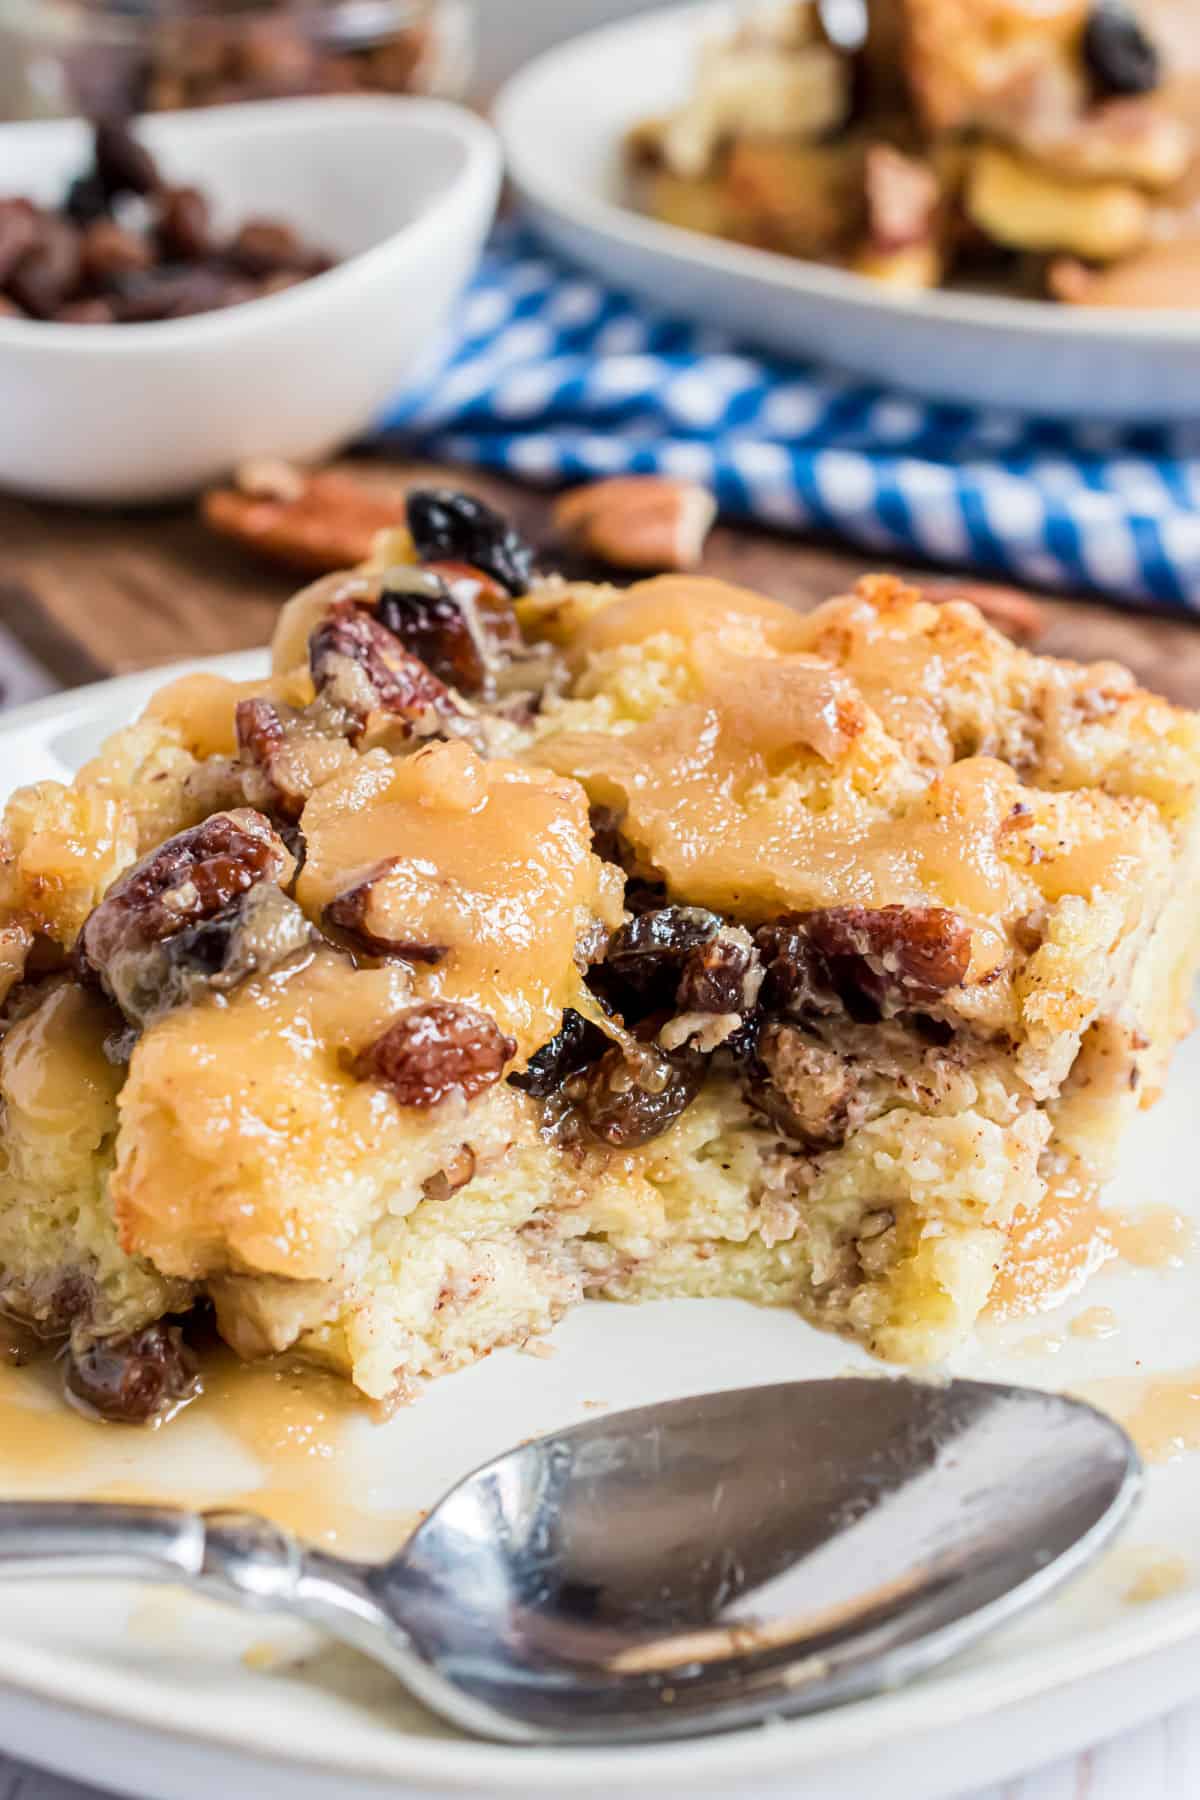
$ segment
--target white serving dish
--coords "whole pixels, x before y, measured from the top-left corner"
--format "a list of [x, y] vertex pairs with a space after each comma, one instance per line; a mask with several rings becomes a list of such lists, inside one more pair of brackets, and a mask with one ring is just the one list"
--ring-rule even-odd
[[[307, 459], [323, 457], [361, 432], [417, 371], [475, 265], [493, 213], [499, 184], [499, 155], [491, 128], [461, 107], [423, 98], [357, 96], [224, 107], [148, 118], [138, 128], [172, 180], [200, 186], [212, 197], [219, 223], [232, 227], [251, 215], [275, 215], [344, 260], [330, 272], [270, 298], [187, 319], [138, 325], [69, 326], [0, 319], [0, 486], [46, 497], [89, 502], [141, 502], [186, 493], [219, 476], [240, 458], [261, 454]], [[0, 125], [0, 190], [53, 202], [88, 159], [88, 133], [74, 120]]]
[[[388, 1677], [346, 1651], [322, 1649], [299, 1627], [249, 1619], [171, 1591], [98, 1584], [5, 1583], [0, 1608], [0, 1741], [8, 1751], [147, 1800], [212, 1800], [213, 1793], [277, 1800], [600, 1799], [627, 1792], [653, 1800], [804, 1795], [805, 1800], [938, 1800], [1007, 1778], [1166, 1710], [1200, 1691], [1200, 1454], [1151, 1470], [1146, 1497], [1122, 1546], [1059, 1599], [931, 1677], [894, 1694], [760, 1730], [655, 1749], [548, 1751], [467, 1742], [421, 1712]], [[728, 1301], [679, 1301], [632, 1307], [589, 1303], [563, 1321], [547, 1361], [508, 1350], [436, 1383], [382, 1427], [360, 1420], [345, 1449], [345, 1495], [370, 1512], [424, 1507], [473, 1466], [523, 1438], [586, 1418], [597, 1402], [614, 1408], [754, 1382], [880, 1369], [856, 1348], [812, 1329], [792, 1314]], [[1109, 1268], [1053, 1315], [983, 1328], [955, 1365], [964, 1375], [1060, 1388], [1148, 1371], [1200, 1369], [1199, 1263], [1166, 1269]], [[253, 1489], [257, 1475], [247, 1451], [197, 1407], [159, 1434], [98, 1429], [93, 1463], [59, 1482], [78, 1495], [115, 1482], [127, 1493], [171, 1489], [212, 1503]], [[70, 774], [177, 669], [162, 669], [55, 696], [0, 718], [1, 788]], [[1164, 1100], [1133, 1124], [1110, 1200], [1119, 1209], [1165, 1202], [1200, 1221], [1194, 1094], [1200, 1081], [1200, 1033], [1179, 1054]], [[1193, 1580], [1181, 1592], [1137, 1608], [1124, 1599], [1141, 1557], [1186, 1559]], [[1069, 1334], [1071, 1317], [1100, 1304], [1116, 1312], [1119, 1330], [1103, 1342]], [[259, 652], [193, 664], [243, 679], [264, 672]], [[0, 1453], [0, 1495], [13, 1492], [14, 1473]], [[268, 1671], [265, 1644], [285, 1661]]]
[[530, 218], [547, 240], [618, 287], [641, 294], [661, 309], [719, 325], [740, 339], [798, 358], [813, 358], [934, 399], [1015, 409], [1051, 416], [1159, 421], [1197, 415], [1200, 408], [1200, 303], [1194, 312], [1070, 308], [1036, 301], [951, 292], [896, 294], [852, 273], [710, 238], [639, 215], [627, 204], [622, 135], [636, 120], [668, 111], [687, 94], [698, 40], [728, 20], [730, 8], [706, 3], [672, 7], [585, 34], [538, 57], [504, 86], [494, 108], [511, 178]]

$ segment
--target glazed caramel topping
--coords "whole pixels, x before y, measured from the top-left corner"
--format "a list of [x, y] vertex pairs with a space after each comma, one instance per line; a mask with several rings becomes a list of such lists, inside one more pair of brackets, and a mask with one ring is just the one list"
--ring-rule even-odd
[[121, 1125], [112, 1193], [125, 1247], [145, 1254], [163, 1271], [192, 1278], [241, 1267], [305, 1278], [329, 1276], [375, 1202], [376, 1184], [362, 1173], [371, 1160], [382, 1169], [406, 1142], [406, 1125], [382, 1088], [354, 1079], [348, 1062], [412, 998], [407, 972], [401, 967], [354, 970], [344, 956], [322, 948], [304, 963], [244, 982], [228, 1001], [218, 998], [170, 1012], [146, 1031], [135, 1049], [120, 1100]]
[[147, 705], [146, 716], [179, 727], [183, 746], [199, 757], [237, 754], [235, 720], [237, 703], [243, 699], [262, 697], [284, 705], [303, 706], [312, 698], [312, 685], [305, 667], [270, 679], [239, 682], [205, 672], [182, 677], [158, 690]]
[[1010, 769], [982, 757], [958, 763], [921, 793], [880, 734], [866, 732], [853, 688], [836, 670], [807, 655], [741, 660], [708, 668], [697, 698], [663, 711], [624, 735], [577, 731], [543, 739], [537, 754], [551, 766], [582, 781], [593, 800], [624, 812], [622, 830], [643, 860], [663, 874], [672, 892], [742, 917], [766, 917], [788, 908], [931, 903], [1002, 918], [1014, 911], [1018, 886], [997, 845], [997, 830], [1014, 805], [1019, 783]]
[[113, 1013], [97, 998], [70, 982], [56, 989], [45, 1002], [6, 1035], [0, 1060], [4, 1101], [36, 1131], [70, 1133], [98, 1144], [112, 1127], [114, 1100], [121, 1084], [121, 1072], [103, 1054], [103, 1043], [114, 1027]]
[[581, 979], [574, 958], [578, 933], [593, 913], [615, 924], [621, 915], [612, 873], [593, 856], [584, 795], [572, 783], [504, 759], [483, 760], [462, 742], [433, 743], [407, 759], [393, 761], [378, 752], [366, 755], [354, 769], [324, 785], [308, 803], [302, 821], [309, 854], [297, 888], [300, 903], [316, 919], [333, 899], [368, 881], [371, 934], [440, 951], [437, 961], [412, 963], [414, 997], [465, 1002], [490, 1014], [527, 1057], [557, 1031], [563, 1009], [577, 994]]
[[716, 579], [693, 576], [665, 576], [638, 583], [594, 612], [574, 629], [566, 647], [572, 668], [581, 668], [593, 653], [639, 643], [665, 633], [687, 646], [715, 644], [721, 652], [750, 656], [768, 651], [782, 654], [807, 649], [810, 630], [796, 609]]

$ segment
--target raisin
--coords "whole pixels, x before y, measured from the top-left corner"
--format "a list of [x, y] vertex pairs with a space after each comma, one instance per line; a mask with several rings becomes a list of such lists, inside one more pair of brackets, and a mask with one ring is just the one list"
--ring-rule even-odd
[[162, 264], [143, 271], [132, 271], [111, 283], [119, 323], [143, 323], [182, 318], [244, 302], [255, 297], [254, 286], [223, 267], [203, 264]]
[[329, 902], [323, 911], [322, 923], [352, 948], [380, 958], [399, 958], [425, 964], [437, 964], [448, 954], [448, 946], [409, 938], [395, 938], [378, 933], [371, 928], [370, 919], [372, 894], [377, 882], [402, 859], [392, 858], [380, 864], [364, 879]]
[[592, 837], [592, 851], [601, 859], [622, 867], [627, 852], [620, 834], [620, 827], [623, 815], [613, 808], [594, 803], [589, 809], [589, 820]]
[[535, 1098], [544, 1099], [557, 1092], [569, 1077], [599, 1058], [611, 1042], [601, 1029], [569, 1006], [564, 1011], [560, 1031], [529, 1058], [525, 1070], [508, 1076], [510, 1084], [523, 1090]]
[[4, 283], [19, 262], [39, 239], [39, 215], [30, 201], [20, 198], [0, 199], [0, 284]]
[[112, 278], [128, 272], [146, 269], [154, 261], [152, 250], [143, 238], [109, 218], [101, 218], [86, 228], [82, 238], [82, 260], [84, 273], [92, 282], [103, 284]]
[[83, 973], [94, 975], [132, 1023], [146, 1023], [164, 1004], [164, 986], [172, 988], [170, 961], [155, 952], [165, 941], [218, 915], [260, 882], [278, 883], [291, 873], [291, 858], [266, 818], [248, 808], [213, 815], [202, 824], [174, 836], [144, 858], [116, 882], [85, 921], [76, 954]]
[[620, 1046], [614, 1046], [584, 1073], [571, 1078], [565, 1092], [591, 1134], [614, 1148], [638, 1147], [660, 1135], [681, 1115], [700, 1090], [705, 1074], [705, 1059], [698, 1053], [684, 1049], [669, 1054], [648, 1048], [632, 1059]]
[[209, 204], [204, 194], [195, 187], [166, 188], [160, 197], [158, 218], [155, 230], [156, 239], [165, 257], [185, 261], [199, 260], [209, 254], [213, 246]]
[[74, 296], [81, 277], [81, 242], [79, 232], [68, 222], [49, 213], [38, 217], [36, 239], [19, 259], [9, 275], [7, 283], [8, 293], [24, 310], [37, 318], [49, 319]]
[[241, 226], [230, 244], [228, 254], [233, 266], [250, 277], [267, 277], [282, 273], [311, 275], [323, 272], [331, 266], [330, 259], [308, 246], [290, 226], [274, 220], [252, 219]]
[[109, 197], [98, 174], [93, 170], [76, 178], [68, 188], [63, 207], [66, 216], [79, 226], [85, 226], [106, 215], [109, 209]]
[[402, 568], [387, 572], [375, 617], [438, 677], [465, 695], [492, 695], [494, 668], [504, 660], [507, 647], [520, 641], [512, 602], [497, 583], [465, 566], [445, 564], [435, 569]]
[[355, 737], [360, 736], [372, 712], [384, 712], [405, 720], [411, 729], [427, 731], [459, 713], [447, 686], [401, 644], [395, 636], [367, 612], [348, 602], [338, 603], [314, 631], [309, 642], [309, 660], [317, 692], [353, 723]]
[[121, 1339], [98, 1342], [84, 1349], [72, 1349], [68, 1355], [65, 1380], [68, 1393], [89, 1410], [107, 1421], [129, 1424], [146, 1424], [164, 1417], [199, 1392], [199, 1366], [179, 1327], [161, 1321]]
[[610, 973], [635, 989], [646, 990], [666, 973], [675, 977], [690, 953], [716, 936], [722, 924], [719, 916], [705, 909], [694, 907], [668, 906], [640, 913], [612, 934], [605, 957], [605, 967]]
[[709, 941], [694, 948], [685, 958], [676, 994], [676, 1004], [680, 1012], [732, 1013], [743, 1014], [753, 1010], [763, 975], [760, 960], [754, 942], [743, 928], [725, 925]]
[[115, 118], [106, 118], [95, 121], [93, 126], [95, 171], [105, 194], [110, 199], [122, 194], [146, 195], [155, 191], [160, 184], [156, 163], [150, 154], [131, 133], [125, 124]]
[[410, 491], [406, 500], [407, 522], [418, 554], [423, 561], [448, 561], [467, 564], [490, 576], [513, 596], [526, 592], [532, 579], [533, 552], [516, 530], [495, 510], [473, 496], [450, 489], [419, 489]]
[[408, 1007], [385, 1031], [354, 1060], [353, 1069], [358, 1078], [374, 1080], [388, 1087], [401, 1105], [422, 1108], [432, 1108], [457, 1089], [468, 1101], [498, 1080], [507, 1061], [516, 1053], [516, 1041], [504, 1035], [491, 1017], [471, 1007], [458, 1003], [435, 1001]]
[[1126, 96], [1147, 93], [1158, 87], [1161, 77], [1161, 61], [1156, 47], [1138, 20], [1121, 0], [1098, 0], [1091, 10], [1084, 30], [1083, 51], [1085, 62], [1097, 92], [1104, 96]]

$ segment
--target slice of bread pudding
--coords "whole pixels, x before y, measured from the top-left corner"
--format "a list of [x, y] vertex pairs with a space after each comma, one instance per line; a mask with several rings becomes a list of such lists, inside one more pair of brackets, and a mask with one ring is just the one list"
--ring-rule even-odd
[[876, 577], [808, 614], [704, 578], [662, 578], [625, 590], [533, 580], [526, 551], [502, 522], [465, 496], [419, 494], [372, 565], [307, 589], [281, 615], [269, 677], [244, 685], [203, 674], [174, 682], [67, 787], [47, 782], [9, 801], [0, 867], [0, 967], [6, 992], [0, 1048], [0, 1305], [25, 1344], [65, 1342], [71, 1391], [108, 1417], [154, 1417], [195, 1390], [192, 1321], [208, 1317], [244, 1357], [289, 1350], [342, 1371], [376, 1403], [545, 1329], [582, 1296], [730, 1295], [790, 1308], [896, 1362], [929, 1363], [955, 1348], [987, 1302], [1014, 1231], [1065, 1190], [1104, 1182], [1125, 1119], [1160, 1090], [1200, 955], [1195, 883], [1200, 857], [1200, 724], [1109, 665], [1082, 667], [1018, 650], [966, 603], [932, 604], [894, 578]]

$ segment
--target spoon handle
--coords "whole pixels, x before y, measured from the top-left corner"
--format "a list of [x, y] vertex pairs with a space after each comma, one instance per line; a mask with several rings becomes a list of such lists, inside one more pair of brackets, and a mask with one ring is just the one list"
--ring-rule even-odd
[[161, 1581], [184, 1585], [212, 1598], [251, 1610], [293, 1613], [355, 1642], [379, 1627], [378, 1610], [370, 1598], [358, 1567], [337, 1557], [305, 1549], [289, 1532], [260, 1516], [238, 1510], [193, 1511], [169, 1507], [82, 1502], [0, 1502], [0, 1578], [98, 1578]]

